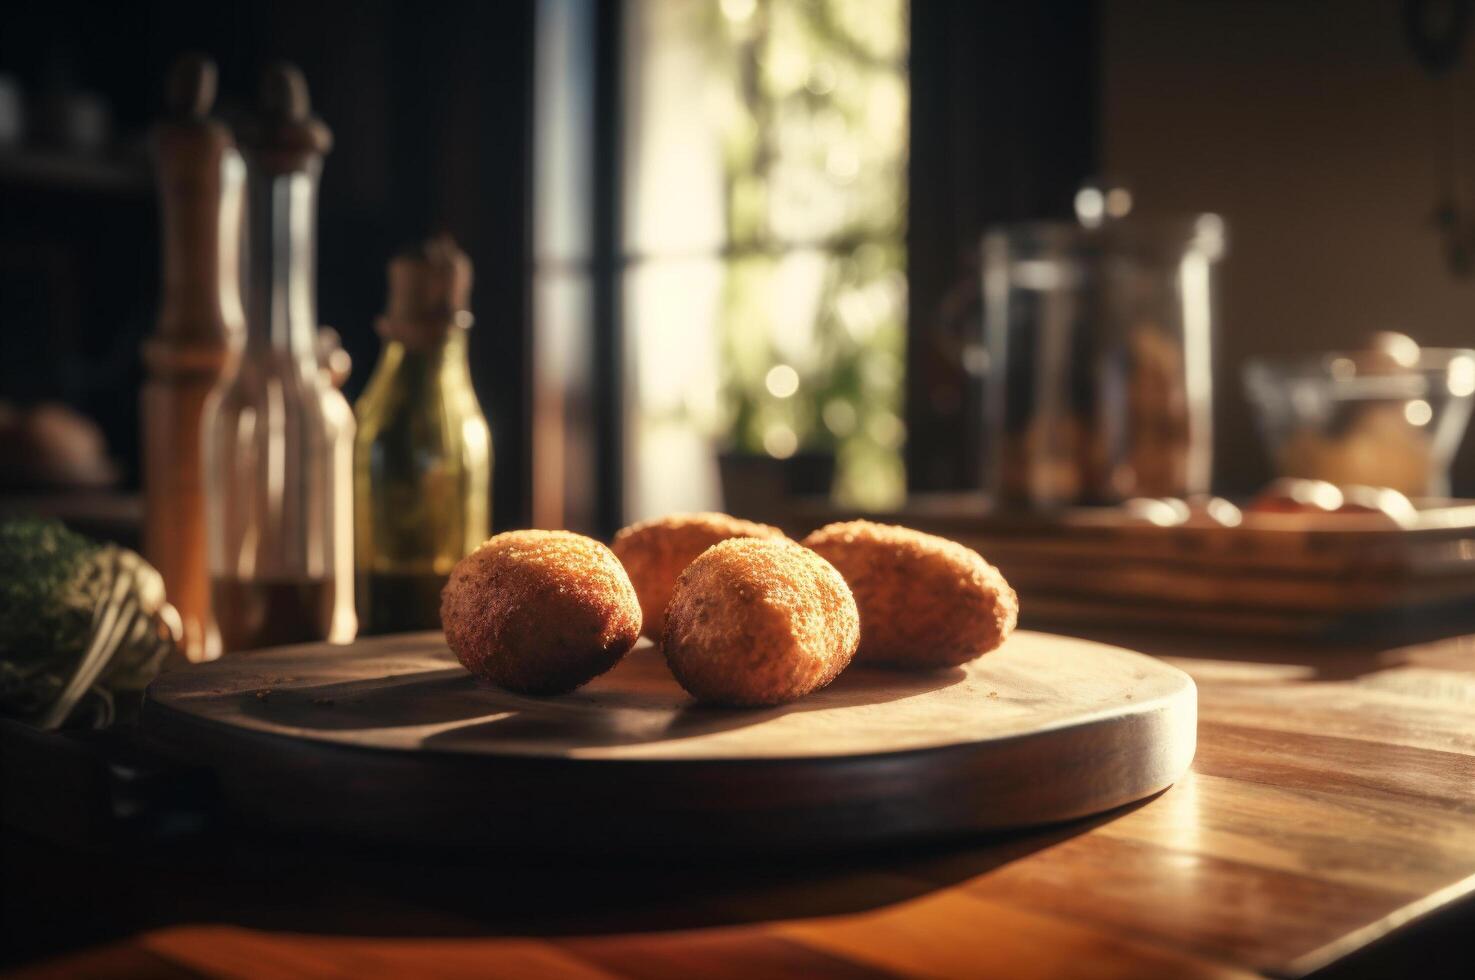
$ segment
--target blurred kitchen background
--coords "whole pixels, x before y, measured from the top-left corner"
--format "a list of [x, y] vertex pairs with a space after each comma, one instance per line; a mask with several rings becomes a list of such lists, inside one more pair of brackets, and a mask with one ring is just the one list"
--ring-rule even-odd
[[[252, 103], [260, 69], [279, 58], [298, 64], [336, 141], [323, 173], [317, 273], [320, 321], [336, 329], [355, 365], [343, 391], [356, 400], [378, 355], [385, 261], [405, 244], [449, 231], [475, 264], [470, 367], [496, 446], [492, 527], [564, 526], [606, 536], [629, 521], [679, 509], [772, 513], [784, 496], [828, 499], [835, 510], [893, 511], [911, 495], [987, 490], [998, 477], [988, 385], [999, 369], [983, 339], [979, 239], [988, 228], [1034, 219], [1077, 220], [1130, 201], [1130, 214], [1217, 214], [1228, 244], [1213, 270], [1213, 490], [1236, 499], [1256, 494], [1276, 473], [1240, 379], [1248, 360], [1361, 348], [1377, 331], [1398, 331], [1433, 349], [1475, 345], [1475, 46], [1470, 2], [1391, 0], [1129, 0], [1000, 4], [891, 0], [571, 0], [194, 3], [53, 1], [13, 3], [0, 12], [0, 458], [5, 509], [47, 510], [97, 534], [138, 542], [140, 344], [154, 327], [161, 281], [159, 210], [146, 140], [170, 65], [184, 51], [206, 51], [220, 66], [219, 118], [235, 124]], [[1465, 439], [1450, 471], [1454, 496], [1475, 496], [1475, 451]]]

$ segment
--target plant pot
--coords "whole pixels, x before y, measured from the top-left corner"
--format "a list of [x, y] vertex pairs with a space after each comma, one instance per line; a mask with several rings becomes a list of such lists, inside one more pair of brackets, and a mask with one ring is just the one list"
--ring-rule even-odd
[[729, 452], [720, 453], [718, 460], [725, 509], [734, 516], [770, 515], [785, 499], [802, 496], [828, 496], [833, 483], [836, 466], [835, 455], [829, 451], [799, 452], [785, 460], [763, 455]]

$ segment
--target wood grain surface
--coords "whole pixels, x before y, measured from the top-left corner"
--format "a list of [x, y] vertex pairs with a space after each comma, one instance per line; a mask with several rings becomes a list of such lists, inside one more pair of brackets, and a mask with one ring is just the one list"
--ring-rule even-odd
[[[1130, 640], [1189, 672], [1199, 685], [1199, 749], [1189, 775], [1155, 798], [1094, 818], [1039, 831], [821, 860], [755, 859], [729, 863], [526, 860], [512, 850], [459, 851], [449, 855], [356, 851], [337, 861], [322, 844], [213, 851], [174, 871], [142, 861], [104, 872], [93, 855], [69, 865], [29, 841], [12, 847], [5, 860], [20, 868], [30, 854], [49, 876], [78, 882], [72, 903], [49, 903], [44, 921], [81, 946], [79, 919], [86, 908], [111, 909], [113, 942], [33, 964], [29, 976], [848, 977], [1232, 977], [1261, 975], [1468, 976], [1475, 870], [1475, 636], [1405, 647], [1284, 645], [1134, 636]], [[588, 801], [592, 833], [606, 800]]]
[[[741, 847], [834, 847], [1057, 822], [1101, 812], [1159, 792], [1185, 772], [1194, 752], [1197, 694], [1188, 675], [1151, 657], [1087, 640], [1019, 631], [999, 650], [964, 667], [915, 674], [854, 666], [828, 688], [788, 705], [762, 709], [724, 709], [698, 705], [675, 682], [658, 650], [645, 641], [609, 672], [570, 695], [530, 698], [479, 683], [457, 663], [438, 632], [381, 637], [342, 647], [312, 644], [239, 655], [161, 676], [150, 689], [143, 724], [220, 774], [233, 806], [279, 828], [310, 828], [413, 843], [481, 840], [486, 833], [563, 850], [579, 844], [563, 817], [572, 802], [619, 787], [596, 846], [661, 848], [687, 841], [709, 852]], [[280, 788], [300, 784], [293, 792], [261, 793], [263, 780]]]

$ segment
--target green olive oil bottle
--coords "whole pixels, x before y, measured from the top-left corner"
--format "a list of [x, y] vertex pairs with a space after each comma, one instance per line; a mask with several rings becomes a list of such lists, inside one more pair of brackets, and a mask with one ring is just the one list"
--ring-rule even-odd
[[473, 319], [467, 309], [472, 277], [471, 262], [449, 237], [441, 237], [389, 262], [389, 307], [376, 326], [385, 346], [366, 388], [355, 407], [354, 486], [356, 593], [361, 635], [439, 628], [440, 593], [454, 564], [489, 536], [492, 452], [490, 431], [471, 384], [466, 337]]

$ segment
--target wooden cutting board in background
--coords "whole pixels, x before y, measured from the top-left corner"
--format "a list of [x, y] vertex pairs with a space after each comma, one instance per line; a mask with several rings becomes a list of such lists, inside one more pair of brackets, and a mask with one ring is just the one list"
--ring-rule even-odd
[[1380, 515], [1246, 513], [1240, 526], [1154, 526], [1118, 507], [1079, 507], [1052, 513], [1020, 513], [991, 510], [982, 495], [934, 495], [910, 496], [904, 512], [838, 515], [829, 500], [793, 499], [782, 510], [742, 515], [778, 525], [797, 540], [814, 528], [839, 518], [862, 517], [909, 526], [966, 544], [998, 567], [1023, 597], [1022, 622], [1076, 632], [1083, 625], [1179, 630], [1218, 636], [1225, 634], [1351, 640], [1376, 636], [1409, 640], [1449, 635], [1475, 628], [1475, 500], [1419, 500], [1416, 521], [1401, 528]]
[[1194, 755], [1197, 693], [1189, 676], [1148, 656], [1087, 641], [1021, 631], [1001, 649], [964, 668], [915, 675], [853, 667], [829, 688], [789, 706], [739, 710], [696, 706], [674, 682], [657, 650], [643, 643], [610, 672], [569, 696], [528, 699], [478, 683], [457, 664], [438, 633], [383, 637], [344, 646], [308, 645], [235, 655], [161, 676], [149, 691], [143, 723], [214, 768], [232, 808], [278, 829], [351, 835], [375, 840], [587, 849], [684, 846], [714, 848], [847, 846], [1057, 822], [1111, 809], [1160, 791], [1182, 775]]

